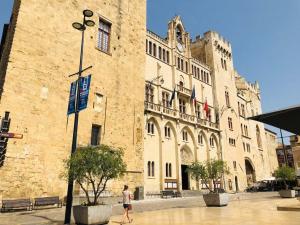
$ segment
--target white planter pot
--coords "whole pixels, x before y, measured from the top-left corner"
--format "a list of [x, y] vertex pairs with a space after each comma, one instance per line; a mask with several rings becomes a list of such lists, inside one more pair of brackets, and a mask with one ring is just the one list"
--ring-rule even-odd
[[279, 193], [282, 198], [294, 198], [295, 196], [295, 190], [280, 190]]
[[107, 224], [109, 221], [112, 214], [112, 206], [110, 205], [105, 205], [87, 206], [83, 206], [79, 205], [77, 206], [73, 206], [73, 214], [75, 221], [76, 224], [86, 225]]
[[229, 201], [229, 197], [227, 193], [211, 193], [203, 195], [204, 200], [206, 204], [206, 206], [227, 206]]

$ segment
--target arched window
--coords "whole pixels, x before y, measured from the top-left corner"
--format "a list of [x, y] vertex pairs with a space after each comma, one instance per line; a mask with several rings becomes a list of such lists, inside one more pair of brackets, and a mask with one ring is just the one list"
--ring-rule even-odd
[[166, 163], [166, 177], [169, 177], [169, 170], [168, 163]]
[[169, 177], [172, 177], [172, 166], [170, 162], [169, 165]]
[[201, 144], [202, 146], [203, 142], [203, 135], [202, 134], [198, 134], [198, 144]]
[[257, 124], [256, 128], [256, 132], [257, 142], [258, 147], [261, 148], [262, 146], [261, 139], [260, 130]]
[[167, 62], [169, 65], [169, 51], [166, 51], [167, 58]]
[[163, 61], [165, 62], [166, 61], [165, 56], [166, 58], [166, 52], [164, 48], [163, 50]]
[[183, 38], [182, 37], [182, 30], [180, 26], [178, 25], [176, 28], [176, 38], [178, 42], [182, 43]]
[[213, 147], [215, 146], [214, 139], [212, 135], [210, 138], [210, 146]]
[[154, 165], [155, 167], [154, 161], [152, 161], [151, 165], [152, 169], [151, 167], [152, 171], [152, 175], [151, 173], [152, 177], [154, 177], [155, 173], [154, 174], [155, 169]]
[[148, 161], [147, 165], [148, 173], [149, 178], [151, 175], [151, 163], [152, 162]]
[[153, 56], [156, 57], [156, 44], [153, 44]]
[[153, 42], [149, 41], [149, 54], [152, 55], [152, 43]]
[[148, 122], [147, 125], [147, 133], [150, 134], [154, 134], [154, 123], [152, 122]]
[[158, 55], [159, 59], [162, 59], [162, 49], [159, 45], [158, 51]]

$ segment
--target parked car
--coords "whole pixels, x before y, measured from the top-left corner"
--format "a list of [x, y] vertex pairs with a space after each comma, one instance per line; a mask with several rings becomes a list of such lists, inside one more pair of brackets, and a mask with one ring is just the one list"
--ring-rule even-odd
[[[284, 188], [284, 182], [281, 180], [264, 180], [253, 183], [250, 187], [249, 187], [245, 190], [248, 192], [256, 192], [273, 191], [278, 191]], [[287, 182], [290, 188], [295, 187], [296, 185], [296, 181], [289, 181], [291, 182]]]

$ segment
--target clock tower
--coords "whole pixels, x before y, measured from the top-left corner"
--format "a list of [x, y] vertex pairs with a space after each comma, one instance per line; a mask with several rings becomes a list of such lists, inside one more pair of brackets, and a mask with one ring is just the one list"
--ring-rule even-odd
[[176, 49], [177, 53], [181, 54], [181, 55], [186, 57], [190, 57], [190, 37], [189, 33], [186, 32], [180, 16], [176, 16], [176, 17], [172, 19], [169, 23], [168, 38], [174, 49]]

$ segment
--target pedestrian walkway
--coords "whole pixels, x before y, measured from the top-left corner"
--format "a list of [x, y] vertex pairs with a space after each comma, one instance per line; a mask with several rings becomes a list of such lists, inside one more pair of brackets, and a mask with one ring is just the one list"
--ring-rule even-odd
[[[133, 212], [134, 224], [143, 225], [156, 223], [156, 225], [191, 224], [202, 224], [213, 225], [233, 225], [237, 224], [250, 225], [267, 224], [278, 225], [280, 224], [299, 225], [300, 217], [300, 212], [280, 212], [276, 210], [277, 205], [288, 204], [292, 204], [299, 201], [295, 199], [281, 199], [276, 192], [265, 192], [263, 193], [246, 193], [230, 194], [230, 202], [227, 207], [217, 208], [206, 208], [202, 197], [177, 198], [167, 199], [152, 199], [133, 202]], [[0, 225], [31, 225], [46, 224], [63, 225], [65, 207], [49, 209], [37, 210], [30, 212], [26, 211], [0, 214]], [[113, 216], [110, 221], [109, 225], [113, 225], [120, 224], [122, 211], [122, 204], [117, 204], [113, 206]]]

